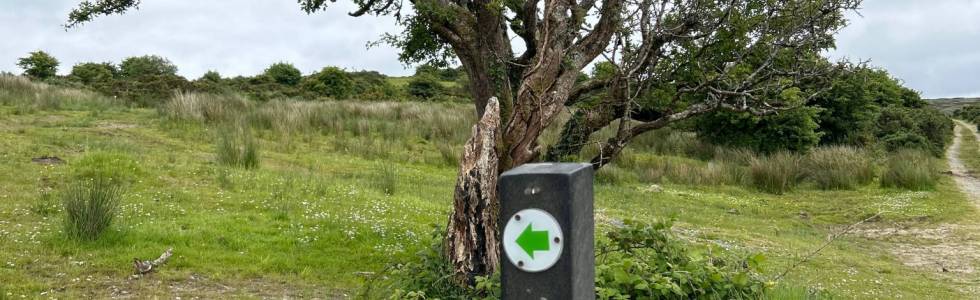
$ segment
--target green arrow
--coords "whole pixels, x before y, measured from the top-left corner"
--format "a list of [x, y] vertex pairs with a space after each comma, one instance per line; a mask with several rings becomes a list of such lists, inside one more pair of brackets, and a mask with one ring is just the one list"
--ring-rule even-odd
[[548, 240], [549, 234], [547, 230], [541, 231], [532, 231], [532, 224], [529, 224], [524, 231], [520, 234], [516, 240], [516, 243], [534, 260], [534, 251], [548, 251], [550, 247]]

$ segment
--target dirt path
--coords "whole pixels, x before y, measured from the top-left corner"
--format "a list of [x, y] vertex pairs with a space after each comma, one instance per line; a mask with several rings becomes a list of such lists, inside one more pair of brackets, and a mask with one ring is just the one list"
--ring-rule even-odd
[[[930, 225], [910, 224], [872, 224], [855, 232], [856, 235], [878, 242], [905, 265], [921, 272], [927, 278], [949, 284], [966, 295], [972, 295], [973, 299], [980, 299], [980, 214], [975, 214], [959, 222]], [[959, 188], [972, 203], [980, 210], [980, 174], [971, 174], [961, 159], [962, 153], [963, 134], [978, 134], [965, 124], [957, 121], [954, 142], [948, 149], [946, 155], [951, 175]]]
[[972, 201], [980, 209], [980, 179], [970, 172], [960, 158], [962, 154], [960, 150], [963, 139], [962, 135], [964, 131], [977, 136], [977, 141], [980, 142], [980, 136], [972, 125], [967, 124], [957, 121], [955, 132], [955, 137], [953, 143], [947, 150], [947, 156], [949, 167], [954, 179], [959, 187]]

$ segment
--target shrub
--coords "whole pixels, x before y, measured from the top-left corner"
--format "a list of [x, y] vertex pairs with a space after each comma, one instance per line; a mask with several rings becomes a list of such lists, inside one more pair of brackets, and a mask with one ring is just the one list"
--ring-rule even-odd
[[284, 85], [294, 86], [300, 83], [302, 79], [302, 74], [300, 70], [296, 68], [292, 63], [280, 62], [272, 65], [265, 70], [263, 74], [269, 77], [277, 83]]
[[888, 160], [881, 178], [881, 187], [893, 187], [911, 190], [927, 190], [934, 189], [939, 178], [939, 167], [935, 158], [920, 150], [909, 149], [905, 149], [891, 155]]
[[749, 168], [749, 175], [752, 185], [761, 190], [769, 193], [780, 194], [793, 190], [801, 181], [804, 177], [805, 173], [802, 167], [802, 160], [800, 156], [785, 152], [778, 152], [774, 154], [762, 157], [758, 157], [751, 160]]
[[819, 109], [811, 107], [800, 107], [778, 113], [760, 117], [747, 112], [737, 112], [725, 110], [719, 110], [705, 115], [695, 120], [698, 136], [713, 144], [724, 145], [739, 148], [748, 148], [758, 152], [767, 153], [772, 153], [786, 150], [796, 152], [805, 152], [819, 143], [821, 134], [817, 131], [818, 125], [816, 120]]
[[873, 162], [868, 153], [859, 149], [847, 146], [831, 146], [827, 147], [820, 147], [811, 152], [806, 158], [807, 176], [816, 183], [817, 187], [825, 190], [850, 189], [870, 183], [874, 178], [875, 173]]
[[63, 223], [65, 232], [68, 237], [81, 240], [95, 240], [110, 226], [117, 212], [119, 204], [120, 189], [117, 184], [107, 178], [95, 178], [95, 179], [79, 181], [69, 186], [62, 194], [62, 200], [64, 211]]
[[39, 50], [40, 51], [31, 52], [27, 57], [19, 58], [17, 65], [24, 70], [24, 75], [36, 79], [46, 79], [56, 76], [57, 69], [59, 65], [59, 61], [55, 58], [47, 53]]
[[325, 67], [319, 72], [308, 77], [303, 83], [303, 89], [312, 93], [317, 96], [329, 97], [336, 99], [346, 99], [353, 95], [354, 89], [354, 82], [350, 75], [340, 68], [334, 67]]
[[952, 139], [954, 124], [949, 118], [937, 110], [930, 108], [917, 108], [889, 107], [883, 110], [877, 121], [877, 136], [887, 150], [893, 152], [903, 149], [918, 149], [926, 151], [937, 157], [941, 157], [948, 142]]
[[236, 126], [223, 126], [219, 129], [216, 150], [218, 163], [225, 165], [250, 169], [257, 168], [259, 164], [258, 147], [251, 134], [251, 129], [241, 122], [233, 122]]
[[125, 78], [136, 78], [144, 76], [168, 76], [176, 75], [178, 70], [177, 66], [167, 59], [160, 56], [152, 55], [143, 55], [145, 56], [129, 57], [123, 60], [120, 64], [120, 75]]
[[434, 75], [427, 73], [423, 73], [415, 76], [410, 80], [407, 86], [407, 91], [409, 95], [426, 100], [430, 100], [443, 92], [443, 88], [441, 84]]
[[597, 247], [596, 268], [596, 291], [598, 299], [749, 299], [758, 298], [766, 292], [766, 286], [757, 271], [766, 258], [762, 254], [757, 254], [744, 259], [736, 259], [704, 254], [694, 255], [694, 251], [688, 245], [674, 237], [671, 232], [672, 222], [657, 222], [650, 224], [626, 220], [624, 226], [608, 233], [605, 240], [601, 241]]
[[112, 81], [119, 71], [114, 64], [106, 62], [100, 63], [87, 62], [89, 63], [81, 63], [74, 65], [68, 78], [73, 81], [77, 82], [101, 92], [108, 92], [108, 90], [111, 86]]

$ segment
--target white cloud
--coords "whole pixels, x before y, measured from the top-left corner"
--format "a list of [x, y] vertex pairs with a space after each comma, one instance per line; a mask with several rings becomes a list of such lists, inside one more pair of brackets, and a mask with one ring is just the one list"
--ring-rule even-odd
[[[366, 50], [366, 42], [377, 40], [382, 33], [400, 30], [391, 17], [350, 17], [345, 14], [354, 8], [350, 1], [340, 0], [325, 12], [309, 15], [302, 12], [295, 1], [277, 0], [202, 1], [190, 0], [145, 0], [140, 10], [121, 15], [100, 18], [79, 28], [66, 31], [61, 28], [69, 11], [80, 0], [1, 0], [0, 5], [0, 35], [5, 39], [0, 45], [0, 70], [16, 71], [16, 58], [38, 49], [49, 51], [62, 61], [61, 73], [67, 73], [73, 64], [84, 61], [118, 61], [125, 57], [146, 54], [157, 54], [169, 58], [180, 67], [182, 75], [194, 78], [213, 68], [225, 75], [251, 75], [278, 61], [292, 62], [307, 74], [329, 64], [350, 69], [370, 69], [393, 75], [411, 74], [397, 59], [397, 50], [386, 46]], [[873, 64], [885, 68], [927, 97], [980, 96], [980, 50], [980, 0], [866, 0], [860, 16], [853, 15], [851, 25], [839, 34], [838, 49], [830, 52], [830, 56], [872, 60]]]
[[168, 58], [178, 65], [181, 74], [194, 79], [208, 70], [217, 70], [224, 75], [249, 75], [259, 73], [270, 64], [280, 61], [292, 62], [307, 74], [328, 65], [354, 69], [368, 69], [394, 75], [411, 74], [397, 59], [397, 50], [387, 46], [366, 49], [367, 43], [378, 39], [382, 33], [399, 30], [392, 17], [351, 17], [346, 14], [354, 8], [349, 1], [340, 1], [326, 11], [311, 15], [303, 13], [295, 1], [250, 0], [240, 1], [148, 0], [139, 8], [124, 15], [103, 17], [66, 32], [61, 26], [77, 0], [42, 1], [30, 0], [5, 0], [0, 5], [0, 35], [6, 38], [0, 46], [0, 70], [16, 70], [16, 58], [38, 49], [46, 50], [62, 61], [61, 73], [67, 73], [75, 63], [86, 61], [119, 61], [126, 57], [147, 54], [157, 54]]
[[838, 35], [838, 49], [831, 52], [831, 57], [847, 57], [851, 59], [870, 59], [872, 64], [887, 69], [890, 73], [904, 81], [906, 85], [923, 93], [924, 97], [980, 96], [980, 79], [976, 75], [980, 69], [980, 25], [980, 1], [964, 0], [936, 0], [932, 1], [910, 0], [866, 0], [860, 14], [851, 16], [852, 23]]

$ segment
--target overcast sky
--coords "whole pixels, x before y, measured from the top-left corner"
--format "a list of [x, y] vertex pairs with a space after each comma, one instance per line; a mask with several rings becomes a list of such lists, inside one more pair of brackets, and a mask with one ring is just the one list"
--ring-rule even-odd
[[[61, 73], [67, 73], [73, 64], [84, 61], [119, 61], [124, 57], [147, 54], [157, 54], [168, 58], [178, 65], [181, 75], [195, 79], [208, 70], [217, 70], [223, 75], [254, 75], [276, 61], [294, 62], [304, 73], [309, 73], [329, 64], [353, 70], [377, 70], [390, 75], [406, 75], [412, 72], [397, 60], [397, 51], [387, 46], [367, 48], [366, 44], [379, 38], [382, 33], [399, 30], [391, 17], [349, 17], [345, 14], [353, 9], [349, 1], [339, 1], [326, 12], [310, 15], [301, 12], [295, 0], [240, 0], [210, 1], [188, 0], [144, 0], [141, 9], [121, 16], [105, 17], [66, 32], [62, 27], [68, 12], [80, 0], [0, 0], [0, 69], [20, 73], [15, 64], [17, 58], [37, 49], [48, 51], [62, 61]], [[927, 97], [980, 96], [980, 0], [866, 0], [860, 14], [851, 16], [851, 25], [839, 34], [838, 49], [828, 52], [831, 57], [857, 60], [871, 60], [872, 64], [885, 68]]]

